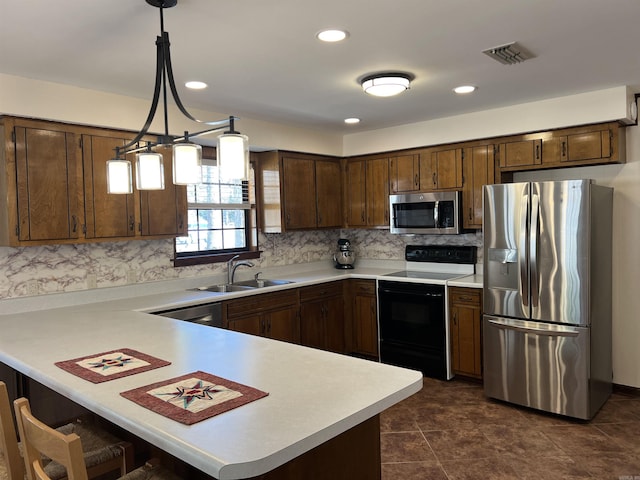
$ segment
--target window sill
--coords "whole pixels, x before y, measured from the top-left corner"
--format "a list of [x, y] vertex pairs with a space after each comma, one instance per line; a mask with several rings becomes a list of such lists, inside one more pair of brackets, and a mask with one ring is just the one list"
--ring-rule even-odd
[[260, 250], [250, 251], [230, 253], [225, 253], [205, 255], [200, 255], [185, 257], [175, 258], [172, 260], [175, 267], [180, 267], [198, 265], [217, 263], [223, 263], [227, 262], [237, 255], [238, 255], [238, 260], [247, 259], [255, 259], [260, 258]]

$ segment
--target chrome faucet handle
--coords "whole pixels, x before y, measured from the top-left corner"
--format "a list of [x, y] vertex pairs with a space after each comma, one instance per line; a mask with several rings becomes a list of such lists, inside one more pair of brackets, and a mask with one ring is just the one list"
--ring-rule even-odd
[[261, 272], [257, 272], [254, 277], [254, 279], [257, 281], [262, 279], [259, 279], [259, 276], [263, 273]]

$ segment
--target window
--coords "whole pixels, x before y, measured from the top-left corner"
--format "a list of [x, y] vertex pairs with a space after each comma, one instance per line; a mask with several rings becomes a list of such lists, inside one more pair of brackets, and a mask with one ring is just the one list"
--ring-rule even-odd
[[180, 266], [193, 264], [225, 261], [232, 255], [254, 252], [257, 257], [257, 245], [255, 245], [255, 205], [252, 181], [221, 181], [215, 159], [203, 157], [202, 176], [202, 184], [187, 186], [188, 218], [188, 236], [175, 238], [175, 265]]

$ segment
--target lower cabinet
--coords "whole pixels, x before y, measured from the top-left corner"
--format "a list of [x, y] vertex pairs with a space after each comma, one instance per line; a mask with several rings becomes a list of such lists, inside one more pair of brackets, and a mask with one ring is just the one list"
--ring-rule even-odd
[[223, 323], [228, 329], [294, 343], [299, 343], [300, 337], [298, 311], [298, 298], [296, 290], [288, 290], [284, 291], [255, 295], [236, 299], [223, 302]]
[[355, 354], [367, 357], [373, 357], [378, 358], [378, 338], [376, 285], [375, 280], [367, 280], [353, 279], [349, 281], [350, 302], [352, 309], [352, 316], [351, 320], [352, 332], [352, 350]]
[[227, 329], [308, 346], [338, 353], [352, 354], [363, 357], [378, 360], [378, 336], [376, 284], [375, 280], [351, 279], [324, 283], [269, 293], [252, 295], [222, 302], [223, 326]]
[[451, 360], [453, 373], [478, 379], [482, 379], [482, 305], [481, 301], [482, 290], [474, 288], [450, 287], [448, 291], [449, 297], [449, 314], [451, 349]]
[[343, 281], [320, 284], [299, 289], [300, 299], [300, 344], [338, 353], [345, 353], [345, 327]]

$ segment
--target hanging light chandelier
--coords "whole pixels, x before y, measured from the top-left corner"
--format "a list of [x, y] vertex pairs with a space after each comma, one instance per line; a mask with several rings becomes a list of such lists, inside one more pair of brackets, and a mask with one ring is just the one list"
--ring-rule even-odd
[[[201, 183], [202, 146], [190, 142], [191, 138], [225, 130], [217, 139], [217, 158], [221, 179], [246, 180], [248, 176], [249, 153], [247, 137], [234, 130], [234, 121], [239, 118], [232, 116], [226, 119], [211, 122], [198, 120], [188, 112], [180, 100], [173, 75], [170, 53], [169, 35], [164, 29], [163, 9], [174, 7], [178, 0], [145, 0], [150, 5], [159, 8], [161, 34], [156, 38], [157, 56], [155, 86], [150, 111], [140, 132], [128, 143], [115, 149], [115, 158], [107, 161], [107, 185], [108, 193], [121, 194], [133, 193], [131, 162], [126, 159], [126, 155], [136, 153], [136, 189], [141, 190], [164, 190], [164, 167], [162, 154], [153, 151], [156, 146], [172, 146], [173, 182], [177, 186]], [[169, 134], [167, 104], [167, 88], [169, 88], [176, 105], [183, 115], [195, 122], [203, 124], [210, 128], [194, 133], [184, 132], [183, 136], [177, 137]], [[143, 137], [147, 134], [156, 113], [161, 93], [163, 98], [164, 134], [157, 137], [157, 141], [142, 141]]]

